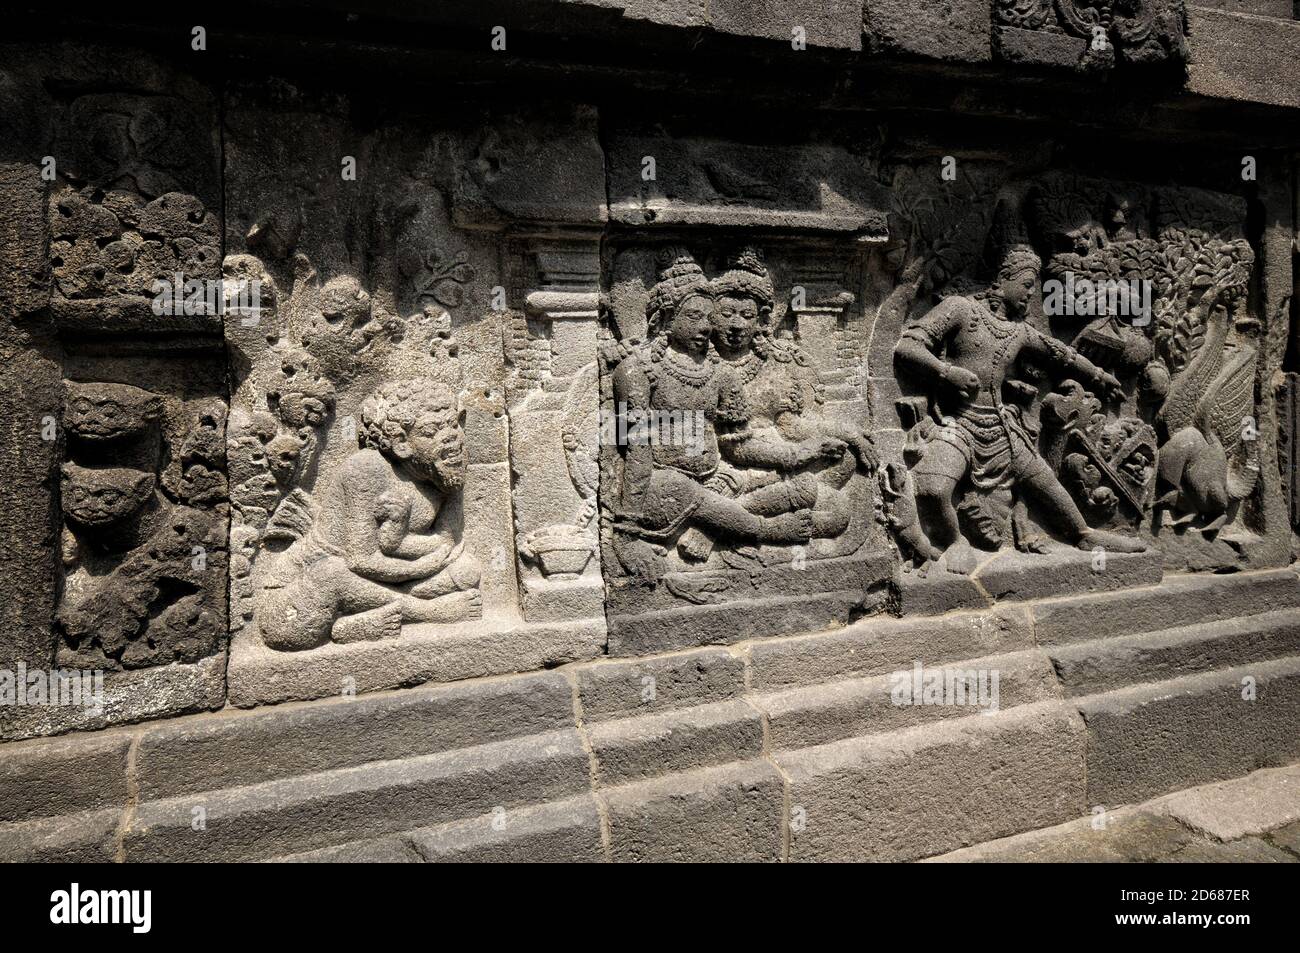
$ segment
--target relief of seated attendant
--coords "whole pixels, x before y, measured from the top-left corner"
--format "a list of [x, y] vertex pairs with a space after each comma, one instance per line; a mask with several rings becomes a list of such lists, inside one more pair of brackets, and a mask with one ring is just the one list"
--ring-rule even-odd
[[327, 486], [311, 531], [282, 554], [269, 575], [257, 615], [265, 644], [280, 650], [305, 650], [328, 643], [397, 636], [403, 623], [446, 623], [477, 617], [481, 610], [478, 566], [456, 538], [433, 529], [447, 498], [461, 490], [467, 468], [456, 394], [444, 384], [419, 379], [390, 382], [379, 387], [362, 405], [358, 450], [351, 454]]

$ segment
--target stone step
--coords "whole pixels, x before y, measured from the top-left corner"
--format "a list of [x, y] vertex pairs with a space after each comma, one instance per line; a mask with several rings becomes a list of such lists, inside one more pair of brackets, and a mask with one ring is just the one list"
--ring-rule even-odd
[[783, 778], [769, 761], [757, 759], [683, 772], [605, 790], [596, 795], [603, 803], [609, 827], [609, 857], [613, 861], [686, 862], [769, 862], [781, 859], [785, 815]]
[[1051, 647], [1048, 652], [1068, 695], [1089, 695], [1125, 687], [1140, 682], [1156, 682], [1256, 661], [1263, 661], [1300, 653], [1300, 609], [1288, 609], [1158, 631]]
[[950, 698], [939, 704], [915, 703], [925, 697], [914, 692], [914, 671], [909, 667], [889, 674], [824, 683], [757, 695], [752, 701], [767, 717], [770, 746], [779, 749], [808, 747], [848, 738], [898, 730], [929, 721], [966, 716], [981, 712], [976, 686], [984, 685], [984, 712], [1062, 698], [1062, 694], [1049, 659], [1041, 650], [1032, 649], [1014, 653], [990, 656], [933, 667], [928, 671], [948, 670], [969, 693], [966, 702]]
[[1006, 606], [981, 612], [960, 612], [941, 617], [900, 619], [876, 615], [841, 629], [774, 641], [756, 642], [748, 647], [751, 689], [759, 693], [840, 680], [886, 674], [911, 667], [916, 659], [930, 665], [1036, 648], [1027, 609]]
[[552, 863], [597, 862], [605, 860], [600, 814], [595, 798], [588, 794], [563, 800], [506, 811], [499, 811], [482, 817], [409, 833], [406, 839], [425, 862], [539, 862]]
[[602, 722], [588, 726], [587, 737], [595, 759], [597, 785], [610, 786], [651, 778], [664, 774], [760, 757], [763, 751], [763, 728], [761, 714], [745, 700], [737, 700]]
[[1202, 574], [1167, 575], [1160, 585], [1039, 602], [1032, 606], [1036, 639], [1043, 645], [1092, 640], [1099, 632], [1114, 636], [1153, 631], [1292, 608], [1300, 608], [1300, 575], [1288, 568], [1222, 575]]
[[0, 825], [0, 862], [15, 863], [55, 862], [60, 863], [95, 863], [112, 862], [116, 857], [116, 838], [124, 810], [111, 808], [72, 813]]
[[1024, 553], [1012, 550], [980, 554], [980, 562], [970, 575], [955, 574], [936, 566], [924, 576], [915, 571], [900, 573], [895, 581], [895, 610], [905, 616], [937, 615], [956, 610], [987, 608], [1000, 603], [1049, 599], [1077, 593], [1097, 594], [1158, 585], [1163, 575], [1163, 556], [1155, 549], [1140, 553], [1109, 553], [1102, 561], [1093, 552], [1051, 542], [1046, 553]]
[[636, 660], [608, 659], [580, 667], [575, 673], [582, 717], [589, 724], [614, 718], [622, 718], [725, 701], [739, 697], [745, 690], [745, 662], [736, 649], [718, 648], [697, 649]]
[[1073, 699], [1087, 727], [1088, 804], [1106, 807], [1139, 802], [1179, 789], [1245, 775], [1260, 768], [1280, 766], [1300, 759], [1300, 656], [1291, 656]]
[[1040, 702], [984, 715], [940, 720], [893, 732], [846, 739], [815, 747], [775, 752], [772, 757], [789, 782], [790, 861], [905, 861], [925, 857], [1036, 827], [1043, 827], [1081, 816], [1085, 804], [1084, 726], [1076, 711], [1064, 702]]
[[551, 802], [495, 812], [471, 819], [272, 859], [276, 862], [392, 863], [397, 862], [529, 862], [552, 863], [597, 862], [605, 860], [599, 812], [595, 799], [589, 794]]
[[134, 811], [125, 834], [127, 860], [161, 861], [243, 860], [303, 852], [430, 825], [439, 824], [584, 793], [590, 790], [590, 761], [575, 728], [525, 736], [477, 746], [269, 781], [251, 785], [143, 802]]
[[233, 710], [211, 717], [160, 724], [144, 731], [135, 757], [140, 799], [155, 800], [185, 793], [225, 789], [342, 768], [469, 747], [574, 726], [573, 690], [564, 675], [553, 672], [491, 679], [389, 693], [243, 711]]
[[[0, 825], [23, 821], [112, 807], [120, 810], [128, 800], [127, 762], [133, 734], [126, 731], [109, 731], [79, 736], [9, 743], [0, 748]], [[88, 777], [95, 783], [85, 783]]]

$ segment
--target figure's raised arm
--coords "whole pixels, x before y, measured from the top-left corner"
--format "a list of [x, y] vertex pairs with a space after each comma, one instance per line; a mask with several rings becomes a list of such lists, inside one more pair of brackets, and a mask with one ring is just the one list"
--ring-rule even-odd
[[1103, 391], [1106, 397], [1122, 398], [1122, 387], [1118, 379], [1093, 363], [1071, 346], [1030, 328], [1031, 332], [1026, 347], [1034, 357], [1066, 376], [1081, 376]]

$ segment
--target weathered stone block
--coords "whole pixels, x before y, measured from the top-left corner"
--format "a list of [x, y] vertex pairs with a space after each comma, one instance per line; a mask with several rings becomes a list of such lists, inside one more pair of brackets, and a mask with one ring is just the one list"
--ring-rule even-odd
[[1166, 576], [1160, 585], [1042, 602], [1032, 606], [1035, 637], [1043, 645], [1091, 639], [1099, 635], [1118, 636], [1300, 607], [1300, 578], [1290, 569], [1218, 576], [1202, 574]]
[[803, 39], [808, 47], [853, 50], [861, 50], [862, 12], [859, 0], [788, 0], [776, 5], [751, 3], [746, 0], [709, 0], [708, 9], [711, 25], [718, 31], [754, 37], [769, 37], [790, 44], [796, 27], [803, 30]]
[[600, 862], [605, 860], [599, 813], [594, 799], [588, 794], [546, 804], [496, 812], [482, 817], [410, 833], [406, 839], [426, 862], [526, 863], [555, 863]]
[[421, 859], [412, 846], [401, 837], [389, 837], [351, 843], [272, 859], [270, 862], [301, 863], [418, 863]]
[[1279, 766], [1300, 758], [1300, 662], [1291, 657], [1121, 690], [1080, 700], [1077, 705], [1088, 727], [1088, 804], [1107, 806], [1137, 802], [1182, 788], [1243, 775], [1259, 768]]
[[763, 752], [764, 732], [760, 714], [743, 699], [654, 714], [605, 721], [589, 726], [587, 734], [596, 762], [596, 777], [599, 784], [610, 786], [669, 773], [759, 757]]
[[1285, 610], [1246, 617], [1128, 636], [1112, 637], [1050, 649], [1051, 660], [1068, 694], [1079, 695], [1101, 692], [1144, 681], [1156, 682], [1201, 672], [1300, 654], [1300, 610]]
[[1262, 834], [1300, 820], [1300, 766], [1293, 766], [1257, 771], [1245, 777], [1180, 792], [1158, 800], [1152, 807], [1177, 819], [1191, 827], [1223, 841], [1231, 841], [1245, 836]]
[[1296, 63], [1300, 61], [1300, 22], [1289, 22], [1194, 6], [1188, 9], [1189, 37], [1188, 90], [1203, 96], [1291, 107], [1300, 106], [1300, 86], [1297, 82]]
[[916, 0], [865, 0], [863, 14], [864, 27], [873, 50], [909, 53], [941, 59], [971, 62], [988, 62], [991, 58], [992, 0], [957, 0], [940, 4], [920, 2]]
[[247, 643], [233, 647], [229, 683], [230, 703], [243, 707], [293, 700], [314, 699], [386, 690], [427, 682], [443, 682], [552, 667], [563, 663], [588, 660], [601, 655], [606, 637], [603, 619], [585, 622], [545, 623], [487, 622], [480, 626], [413, 626], [398, 638], [324, 646], [305, 657], [300, 653], [279, 652]]
[[129, 734], [111, 733], [7, 745], [0, 760], [0, 823], [74, 813], [106, 807], [124, 807], [128, 797], [127, 758], [132, 739]]
[[753, 761], [672, 775], [605, 791], [601, 795], [609, 818], [611, 859], [617, 861], [667, 862], [776, 861], [782, 856], [783, 782], [774, 768], [767, 761]]
[[995, 601], [1040, 599], [1070, 592], [1096, 592], [1157, 584], [1163, 575], [1163, 558], [1158, 549], [1142, 553], [1126, 553], [1106, 552], [1103, 560], [1097, 554], [1078, 550], [1059, 550], [1045, 555], [1008, 552], [1000, 554], [974, 572], [973, 577]]
[[603, 661], [579, 668], [576, 673], [583, 717], [589, 723], [608, 719], [653, 713], [729, 700], [744, 692], [744, 664], [742, 659], [727, 649], [705, 649], [643, 660]]
[[894, 735], [850, 740], [774, 756], [790, 783], [789, 803], [798, 823], [792, 826], [789, 859], [808, 861], [891, 861], [916, 859], [1023, 830], [1059, 823], [1084, 811], [1084, 728], [1077, 715], [1054, 702], [1021, 707], [992, 716], [978, 716], [920, 726]]
[[103, 863], [115, 861], [117, 853], [117, 835], [122, 816], [120, 808], [68, 814], [9, 824], [0, 824], [0, 859], [7, 863]]
[[[1061, 699], [1061, 692], [1050, 661], [1039, 649], [1010, 654], [958, 661], [943, 665], [928, 661], [923, 666], [930, 671], [941, 669], [962, 680], [965, 702], [934, 705], [918, 704], [910, 665], [888, 675], [838, 681], [758, 695], [752, 702], [766, 714], [770, 747], [777, 749], [809, 747], [852, 737], [900, 730], [925, 722], [1008, 709], [1019, 705]], [[908, 687], [906, 694], [896, 691], [905, 683]]]
[[141, 737], [136, 757], [136, 780], [141, 799], [150, 800], [250, 784], [381, 761], [394, 760], [478, 745], [572, 726], [574, 718], [571, 686], [561, 674], [549, 673], [298, 706], [176, 722], [147, 729]]
[[[125, 839], [127, 860], [242, 860], [301, 852], [490, 812], [497, 806], [507, 808], [570, 796], [588, 789], [590, 762], [574, 730], [553, 732], [426, 756], [348, 768], [217, 791], [197, 792], [138, 805]], [[202, 817], [203, 827], [196, 830], [196, 818]]]
[[985, 613], [964, 613], [938, 619], [896, 620], [885, 617], [866, 618], [843, 630], [751, 645], [748, 652], [752, 687], [761, 691], [886, 673], [911, 666], [914, 659], [932, 664], [1028, 649], [1034, 645], [1028, 612], [1010, 606]]

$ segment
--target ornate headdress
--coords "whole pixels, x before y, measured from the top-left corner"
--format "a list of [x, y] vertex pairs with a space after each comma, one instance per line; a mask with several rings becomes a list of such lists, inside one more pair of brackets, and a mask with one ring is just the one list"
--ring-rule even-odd
[[659, 254], [660, 279], [652, 289], [647, 303], [648, 337], [652, 339], [658, 336], [665, 325], [664, 318], [673, 313], [689, 298], [695, 295], [710, 295], [710, 283], [702, 270], [689, 251], [681, 247], [670, 247]]
[[1031, 246], [1019, 244], [1010, 247], [1004, 256], [998, 272], [999, 281], [1010, 279], [1029, 271], [1036, 276], [1040, 273], [1042, 265], [1041, 259]]
[[758, 303], [760, 310], [771, 310], [775, 300], [774, 287], [765, 265], [760, 249], [750, 246], [741, 250], [732, 258], [729, 269], [710, 283], [715, 296], [750, 297]]

